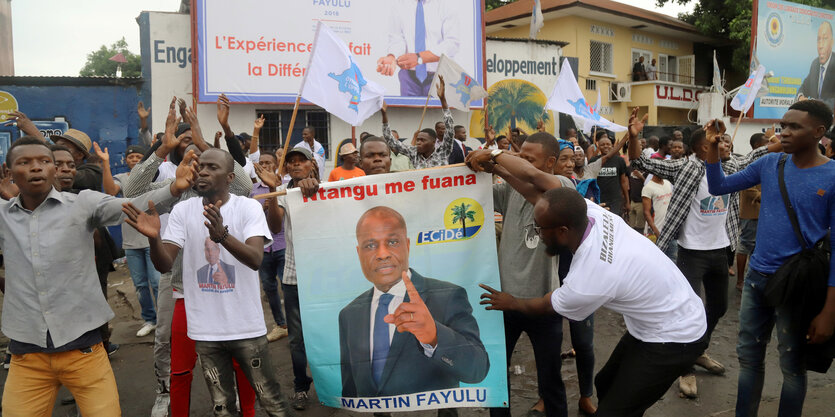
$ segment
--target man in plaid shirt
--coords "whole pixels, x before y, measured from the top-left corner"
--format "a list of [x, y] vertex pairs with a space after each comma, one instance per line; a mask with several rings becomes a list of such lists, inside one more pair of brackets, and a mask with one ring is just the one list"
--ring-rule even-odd
[[444, 117], [443, 121], [446, 128], [441, 145], [436, 149], [437, 134], [434, 129], [424, 129], [418, 132], [415, 142], [416, 146], [406, 146], [392, 136], [390, 127], [384, 119], [383, 128], [383, 135], [388, 145], [396, 154], [407, 155], [415, 169], [420, 169], [448, 165], [448, 160], [453, 148], [454, 138], [453, 119], [445, 98], [445, 85], [443, 77], [439, 75], [439, 82], [437, 88], [438, 97], [442, 105]]
[[[677, 238], [678, 249], [677, 266], [687, 278], [696, 293], [701, 295], [701, 286], [705, 287], [705, 303], [708, 327], [707, 332], [708, 338], [727, 309], [728, 288], [727, 247], [735, 248], [739, 233], [739, 216], [738, 205], [733, 205], [729, 195], [711, 196], [708, 190], [705, 162], [708, 150], [708, 143], [703, 129], [698, 129], [691, 135], [690, 146], [694, 153], [690, 157], [675, 160], [653, 159], [641, 155], [637, 136], [630, 136], [629, 155], [633, 169], [640, 169], [672, 182], [674, 188], [665, 223], [657, 242], [660, 249], [666, 252]], [[781, 151], [781, 146], [777, 143], [753, 151], [743, 157], [730, 158], [722, 163], [723, 169], [727, 174], [736, 173], [767, 153]], [[696, 397], [697, 391], [695, 375], [691, 373], [681, 377], [679, 383], [682, 393], [690, 397]], [[704, 354], [695, 363], [715, 374], [723, 374], [725, 370], [721, 364]]]

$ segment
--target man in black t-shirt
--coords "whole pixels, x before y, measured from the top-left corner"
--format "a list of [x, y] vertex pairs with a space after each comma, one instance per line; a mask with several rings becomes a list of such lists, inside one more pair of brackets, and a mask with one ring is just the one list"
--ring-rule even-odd
[[[629, 197], [628, 192], [629, 186], [628, 177], [628, 168], [623, 158], [618, 156], [610, 159], [603, 164], [599, 173], [597, 180], [601, 193], [601, 203], [605, 203], [612, 213], [618, 216], [621, 216], [629, 211]], [[596, 141], [602, 155], [608, 154], [612, 147], [612, 142], [605, 131], [599, 131], [597, 135]], [[600, 158], [598, 155], [589, 160], [589, 164]]]

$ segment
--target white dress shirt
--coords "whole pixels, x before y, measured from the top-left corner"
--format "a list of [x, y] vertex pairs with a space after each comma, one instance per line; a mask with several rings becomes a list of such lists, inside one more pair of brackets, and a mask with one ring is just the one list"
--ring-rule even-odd
[[[466, 13], [467, 9], [458, 4], [463, 2], [444, 0], [423, 0], [423, 4], [426, 36], [425, 45], [426, 49], [439, 57], [445, 53], [450, 59], [455, 59], [460, 47], [463, 26], [461, 23], [462, 13]], [[387, 54], [392, 54], [396, 58], [406, 53], [414, 53], [421, 52], [415, 50], [415, 19], [417, 0], [396, 0], [390, 2], [392, 8], [388, 36]], [[426, 64], [427, 72], [433, 72], [437, 70], [438, 62]]]
[[[401, 280], [396, 284], [386, 293], [392, 295], [393, 297], [388, 306], [388, 314], [393, 314], [396, 309], [403, 303], [407, 290], [404, 282]], [[380, 298], [384, 293], [374, 286], [371, 305], [369, 342], [371, 358], [373, 362], [374, 331], [376, 311], [378, 307]], [[427, 357], [432, 357], [436, 348], [430, 345], [421, 343]], [[390, 347], [397, 327], [393, 324], [389, 324], [389, 343]], [[407, 271], [408, 274], [411, 280], [411, 271]]]

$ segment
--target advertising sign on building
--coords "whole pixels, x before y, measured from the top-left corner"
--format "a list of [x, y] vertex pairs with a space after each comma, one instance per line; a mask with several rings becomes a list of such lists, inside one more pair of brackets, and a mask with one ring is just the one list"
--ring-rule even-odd
[[[459, 64], [483, 86], [482, 19], [481, 0], [416, 2], [412, 0], [318, 0], [310, 2], [293, 2], [291, 9], [286, 2], [255, 0], [240, 0], [233, 4], [220, 0], [198, 0], [193, 3], [194, 40], [197, 48], [196, 95], [200, 102], [214, 102], [220, 93], [224, 93], [234, 102], [263, 103], [294, 103], [310, 57], [316, 25], [320, 21], [328, 25], [348, 46], [364, 78], [384, 86], [387, 102], [392, 105], [423, 106], [440, 56], [445, 54]], [[437, 100], [432, 100], [429, 105], [438, 105]]]
[[[507, 129], [518, 127], [529, 133], [535, 132], [538, 120], [542, 119], [548, 132], [554, 133], [556, 123], [553, 112], [543, 109], [559, 75], [561, 49], [559, 45], [552, 42], [516, 39], [487, 39], [486, 44], [486, 63], [488, 99], [488, 120], [498, 134], [507, 134]], [[476, 132], [482, 132], [484, 128], [484, 110], [472, 110], [470, 121], [470, 130], [474, 136], [482, 136]]]
[[659, 107], [665, 107], [683, 109], [697, 109], [699, 103], [698, 99], [699, 95], [707, 90], [693, 87], [686, 87], [670, 85], [655, 84], [655, 105]]
[[833, 18], [835, 11], [818, 8], [777, 0], [758, 0], [754, 38], [756, 42], [755, 56], [768, 72], [773, 72], [773, 76], [768, 78], [769, 92], [766, 96], [760, 97], [754, 102], [754, 119], [780, 119], [790, 105], [800, 98], [815, 98], [823, 100], [831, 107], [835, 104], [835, 65], [831, 65], [833, 54]]

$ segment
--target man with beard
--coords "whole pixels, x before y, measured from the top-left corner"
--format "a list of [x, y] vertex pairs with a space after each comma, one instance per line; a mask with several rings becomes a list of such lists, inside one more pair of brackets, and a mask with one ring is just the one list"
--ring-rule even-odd
[[235, 161], [228, 152], [214, 148], [201, 153], [195, 189], [199, 195], [173, 207], [165, 233], [161, 233], [160, 221], [152, 203], [146, 213], [128, 203], [124, 210], [128, 217], [127, 223], [149, 238], [152, 262], [161, 273], [170, 271], [181, 251], [184, 294], [188, 301], [185, 305], [189, 338], [194, 341], [210, 389], [215, 416], [237, 414], [234, 361], [238, 363], [250, 385], [258, 388], [257, 394], [263, 408], [270, 417], [287, 415], [287, 405], [280, 391], [276, 370], [271, 361], [261, 305], [257, 270], [262, 260], [265, 243], [271, 243], [271, 233], [258, 201], [229, 193], [234, 177]]
[[[542, 172], [523, 159], [504, 153], [493, 154], [477, 150], [468, 157], [468, 165], [476, 171], [497, 169], [507, 172], [519, 181], [511, 184], [534, 206], [535, 233], [544, 243], [548, 254], [552, 256], [561, 251], [570, 251], [573, 255], [570, 270], [561, 287], [540, 298], [521, 298], [481, 285], [487, 292], [481, 296], [487, 309], [514, 312], [523, 316], [550, 316], [558, 314], [570, 319], [581, 320], [603, 306], [624, 315], [627, 331], [595, 379], [599, 402], [597, 417], [640, 415], [660, 398], [681, 373], [689, 367], [705, 348], [706, 319], [703, 306], [683, 275], [651, 242], [633, 230], [620, 218], [582, 197], [579, 193], [562, 187], [557, 177]], [[550, 355], [558, 355], [559, 350], [553, 350]]]

